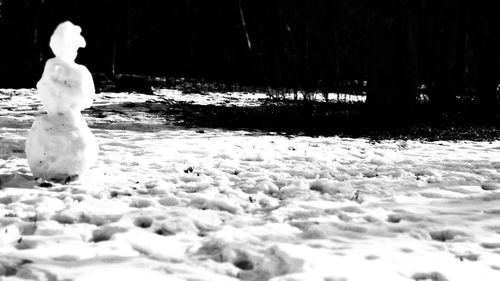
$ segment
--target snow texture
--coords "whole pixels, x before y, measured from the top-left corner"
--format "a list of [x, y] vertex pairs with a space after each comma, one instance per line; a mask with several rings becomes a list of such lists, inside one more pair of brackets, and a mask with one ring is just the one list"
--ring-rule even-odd
[[50, 46], [56, 57], [48, 60], [46, 64], [41, 78], [37, 85], [38, 93], [44, 107], [48, 114], [75, 114], [86, 108], [90, 107], [94, 98], [95, 92], [92, 76], [86, 67], [75, 63], [78, 48], [85, 47], [85, 39], [80, 35], [81, 29], [69, 22], [64, 22], [57, 27], [52, 36], [50, 42]]
[[41, 78], [37, 85], [38, 93], [44, 108], [47, 114], [36, 117], [26, 143], [26, 150], [29, 167], [34, 175], [45, 179], [69, 180], [86, 172], [95, 161], [98, 153], [98, 144], [82, 116], [80, 111], [91, 106], [95, 93], [92, 77], [87, 68], [74, 62], [77, 54], [77, 48], [85, 46], [85, 39], [80, 35], [81, 29], [69, 22], [64, 22], [57, 27], [50, 41], [50, 45], [56, 57], [48, 60]]
[[269, 280], [273, 281], [392, 280], [398, 281], [429, 280], [500, 280], [500, 142], [443, 141], [429, 142], [394, 140], [379, 141], [333, 137], [282, 136], [278, 134], [203, 128], [189, 129], [165, 125], [152, 111], [164, 97], [161, 91], [150, 97], [120, 93], [105, 93], [97, 95], [94, 112], [99, 109], [108, 114], [101, 117], [85, 115], [101, 146], [98, 159], [87, 174], [69, 184], [35, 181], [28, 169], [23, 149], [30, 122], [39, 112], [40, 105], [30, 90], [5, 90], [0, 92], [0, 258], [0, 280]]

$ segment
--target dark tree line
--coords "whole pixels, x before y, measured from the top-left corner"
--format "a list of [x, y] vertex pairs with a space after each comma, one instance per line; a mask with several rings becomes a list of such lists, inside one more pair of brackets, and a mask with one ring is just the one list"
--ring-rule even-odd
[[48, 46], [49, 37], [56, 25], [63, 20], [70, 20], [82, 27], [89, 46], [80, 52], [79, 62], [88, 66], [91, 71], [115, 76], [122, 73], [209, 79], [226, 83], [239, 83], [313, 92], [342, 92], [359, 91], [367, 80], [367, 103], [374, 112], [384, 111], [393, 114], [411, 114], [423, 87], [434, 109], [452, 111], [458, 97], [473, 99], [473, 104], [486, 111], [497, 111], [499, 102], [497, 89], [499, 74], [500, 1], [448, 0], [241, 0], [136, 0], [0, 0], [0, 87], [33, 87], [39, 77], [45, 60], [52, 56]]

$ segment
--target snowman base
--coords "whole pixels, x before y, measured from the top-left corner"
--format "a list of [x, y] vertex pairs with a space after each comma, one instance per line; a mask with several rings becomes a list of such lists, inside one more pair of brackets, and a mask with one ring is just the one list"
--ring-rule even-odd
[[29, 133], [26, 143], [26, 151], [28, 163], [33, 175], [37, 178], [59, 182], [67, 183], [76, 179], [87, 171], [96, 162], [98, 151], [98, 145], [97, 141], [87, 125], [81, 114], [60, 114], [43, 115], [36, 118]]

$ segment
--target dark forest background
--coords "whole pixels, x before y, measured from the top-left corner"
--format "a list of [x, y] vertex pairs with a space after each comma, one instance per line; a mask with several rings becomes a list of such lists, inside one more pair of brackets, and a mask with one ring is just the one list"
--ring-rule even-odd
[[499, 102], [498, 90], [500, 59], [500, 1], [454, 0], [170, 0], [98, 0], [0, 0], [0, 87], [34, 87], [41, 74], [45, 61], [53, 56], [48, 46], [49, 37], [58, 23], [68, 19], [81, 27], [88, 46], [80, 50], [77, 62], [85, 65], [94, 73], [101, 73], [112, 79], [122, 74], [203, 79], [229, 84], [249, 85], [317, 93], [334, 92], [359, 94], [366, 93], [369, 111], [393, 115], [406, 116], [422, 110], [422, 93], [428, 101], [424, 110], [435, 113], [453, 112], [463, 103], [477, 114], [491, 116], [498, 114]]

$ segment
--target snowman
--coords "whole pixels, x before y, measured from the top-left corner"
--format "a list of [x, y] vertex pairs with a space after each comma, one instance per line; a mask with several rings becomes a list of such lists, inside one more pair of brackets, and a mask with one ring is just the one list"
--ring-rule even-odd
[[81, 28], [67, 21], [58, 25], [50, 39], [50, 48], [56, 56], [47, 61], [41, 78], [37, 85], [37, 90], [46, 113], [36, 118], [29, 133], [26, 143], [26, 153], [29, 166], [34, 176], [40, 179], [67, 182], [76, 178], [87, 171], [97, 158], [98, 150], [98, 143], [82, 116], [80, 111], [91, 106], [95, 93], [94, 83], [91, 74], [85, 66], [75, 63], [78, 48], [85, 47], [86, 43], [81, 34]]

